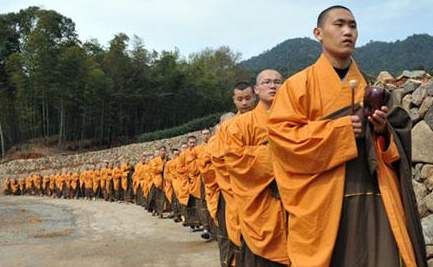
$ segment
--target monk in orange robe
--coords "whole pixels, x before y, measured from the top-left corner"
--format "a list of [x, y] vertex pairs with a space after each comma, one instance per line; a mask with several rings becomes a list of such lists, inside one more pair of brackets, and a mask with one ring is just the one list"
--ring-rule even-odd
[[113, 186], [113, 190], [114, 200], [119, 201], [121, 200], [121, 178], [122, 176], [121, 163], [117, 161], [113, 169], [112, 174]]
[[87, 167], [85, 172], [84, 173], [84, 195], [86, 200], [91, 200], [91, 199], [93, 195], [93, 178], [95, 174], [93, 170], [89, 167]]
[[102, 199], [103, 197], [107, 202], [108, 198], [107, 190], [108, 174], [108, 162], [104, 162], [104, 163], [101, 169], [100, 170], [101, 178], [100, 182], [101, 194]]
[[108, 165], [107, 169], [106, 188], [107, 198], [106, 200], [111, 202], [114, 201], [114, 183], [113, 179], [114, 171], [114, 164], [110, 162]]
[[93, 200], [97, 200], [96, 199], [101, 197], [101, 172], [99, 168], [98, 169], [96, 165], [94, 165], [93, 170], [94, 174], [93, 179]]
[[200, 213], [200, 173], [197, 166], [197, 154], [195, 150], [198, 138], [192, 135], [187, 137], [187, 144], [188, 148], [180, 154], [177, 169], [178, 175], [180, 180], [179, 201], [183, 206], [185, 221], [183, 226], [190, 226], [194, 230], [199, 229], [201, 225], [199, 211]]
[[153, 157], [153, 154], [147, 154], [145, 158], [145, 160], [144, 164], [141, 169], [140, 176], [140, 185], [142, 190], [143, 196], [143, 206], [148, 212], [152, 212], [152, 211], [149, 206], [150, 200], [150, 190], [153, 184], [152, 177], [152, 172], [151, 168], [149, 164]]
[[274, 172], [281, 198], [285, 208], [288, 212], [288, 253], [292, 266], [326, 267], [331, 266], [379, 266], [383, 267], [400, 266], [426, 266], [424, 242], [416, 207], [416, 203], [411, 181], [410, 154], [410, 119], [404, 110], [388, 103], [367, 116], [359, 108], [365, 92], [366, 82], [352, 57], [352, 53], [357, 39], [357, 24], [351, 11], [345, 7], [334, 6], [323, 11], [319, 16], [314, 35], [321, 43], [323, 52], [317, 62], [289, 78], [279, 90], [271, 108], [268, 127]]
[[138, 205], [143, 206], [143, 199], [144, 201], [143, 195], [143, 191], [140, 183], [143, 176], [142, 173], [143, 167], [145, 164], [145, 154], [142, 154], [139, 161], [138, 161], [134, 167], [134, 172], [132, 176], [132, 184], [133, 194], [135, 198], [134, 202]]
[[11, 194], [14, 195], [20, 195], [20, 186], [17, 178], [15, 178], [11, 180], [10, 186]]
[[210, 129], [203, 129], [201, 132], [201, 136], [203, 143], [195, 147], [195, 150], [197, 155], [196, 164], [198, 169], [200, 173], [200, 213], [199, 211], [201, 224], [203, 225], [203, 232], [201, 236], [204, 240], [209, 240], [213, 239], [216, 234], [216, 227], [210, 215], [207, 207], [206, 196], [206, 188], [204, 180], [204, 176], [209, 170], [211, 164], [201, 163], [203, 162], [202, 158], [208, 159], [207, 163], [210, 163], [210, 158], [207, 152], [207, 145], [211, 135]]
[[64, 185], [64, 181], [65, 183], [63, 173], [61, 170], [60, 172], [58, 172], [55, 178], [56, 192], [56, 198], [61, 198], [62, 196], [65, 184]]
[[240, 115], [233, 119], [227, 130], [225, 154], [225, 164], [230, 178], [234, 199], [237, 204], [241, 234], [240, 256], [237, 262], [237, 266], [287, 266], [289, 262], [287, 252], [286, 214], [281, 202], [276, 185], [272, 168], [272, 162], [268, 142], [267, 127], [268, 112], [276, 93], [282, 82], [282, 77], [276, 70], [264, 70], [258, 74], [255, 89], [260, 101], [254, 110]]
[[[236, 264], [239, 253], [239, 248], [241, 244], [239, 219], [237, 209], [237, 205], [234, 199], [230, 180], [231, 180], [226, 168], [224, 156], [225, 152], [227, 129], [233, 118], [221, 122], [215, 135], [215, 139], [210, 150], [212, 165], [215, 171], [215, 180], [221, 193], [219, 195], [217, 213], [216, 215], [218, 224], [218, 244], [220, 251], [220, 260], [221, 266], [229, 266]], [[256, 100], [252, 85], [246, 82], [239, 82], [235, 87], [233, 91], [233, 100], [239, 115], [249, 111], [254, 108]]]
[[180, 150], [175, 148], [172, 151], [173, 158], [171, 160], [167, 161], [166, 165], [164, 169], [164, 178], [170, 185], [171, 189], [166, 189], [166, 195], [170, 202], [172, 211], [172, 216], [171, 216], [176, 223], [182, 221], [181, 216], [181, 209], [180, 204], [177, 198], [177, 193], [179, 189], [178, 174], [176, 173], [177, 165], [177, 161], [180, 154]]
[[79, 175], [77, 171], [73, 171], [75, 172], [70, 173], [71, 180], [70, 181], [70, 193], [69, 198], [74, 199], [78, 198], [79, 180]]
[[49, 193], [48, 195], [52, 197], [55, 197], [56, 185], [55, 187], [56, 183], [56, 174], [52, 171], [50, 176], [49, 189]]
[[34, 174], [36, 175], [33, 175], [34, 186], [35, 194], [40, 195], [38, 196], [42, 196], [42, 177], [38, 174]]
[[133, 168], [131, 165], [129, 159], [121, 164], [122, 175], [121, 180], [122, 194], [121, 199], [127, 202], [132, 202], [132, 180]]
[[7, 195], [11, 194], [11, 182], [9, 178], [7, 177], [6, 176], [3, 180], [3, 185], [2, 189], [4, 194]]
[[50, 178], [48, 174], [46, 172], [42, 179], [42, 188], [43, 194], [48, 196], [49, 194], [49, 188]]
[[163, 190], [164, 180], [163, 173], [164, 167], [166, 163], [167, 157], [166, 146], [161, 146], [156, 154], [158, 155], [149, 162], [151, 170], [152, 179], [153, 183], [153, 191], [151, 194], [150, 207], [152, 210], [152, 215], [156, 215], [160, 218], [163, 218], [163, 214], [166, 208], [167, 204], [167, 200], [165, 194]]

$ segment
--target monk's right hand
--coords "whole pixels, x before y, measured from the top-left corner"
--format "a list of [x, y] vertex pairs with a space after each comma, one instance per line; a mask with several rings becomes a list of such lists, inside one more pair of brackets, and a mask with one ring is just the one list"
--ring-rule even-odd
[[352, 123], [352, 128], [356, 138], [361, 137], [362, 133], [362, 123], [360, 117], [357, 115], [352, 115], [351, 117]]

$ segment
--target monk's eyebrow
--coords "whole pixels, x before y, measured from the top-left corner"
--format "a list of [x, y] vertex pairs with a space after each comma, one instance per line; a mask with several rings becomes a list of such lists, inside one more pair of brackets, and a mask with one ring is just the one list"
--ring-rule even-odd
[[352, 19], [348, 20], [340, 18], [338, 19], [337, 19], [333, 22], [336, 23], [340, 23], [345, 24], [356, 25], [356, 21]]

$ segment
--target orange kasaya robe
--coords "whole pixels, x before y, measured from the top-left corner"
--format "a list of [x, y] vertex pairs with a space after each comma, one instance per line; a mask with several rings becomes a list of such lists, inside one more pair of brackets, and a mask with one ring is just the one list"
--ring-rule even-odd
[[176, 175], [173, 172], [173, 167], [176, 162], [173, 160], [168, 160], [164, 168], [164, 172], [163, 176], [164, 178], [164, 182], [163, 189], [164, 187], [164, 192], [169, 203], [171, 204], [172, 202], [174, 191], [173, 182], [175, 183], [174, 178], [172, 178]]
[[236, 116], [223, 122], [215, 135], [215, 140], [212, 144], [213, 149], [210, 149], [212, 165], [215, 170], [215, 179], [225, 201], [225, 217], [227, 233], [230, 240], [239, 247], [241, 244], [241, 236], [239, 220], [239, 216], [237, 208], [237, 204], [233, 196], [233, 190], [231, 184], [231, 179], [226, 167], [224, 157], [225, 151], [227, 130], [229, 125]]
[[122, 175], [122, 171], [120, 167], [115, 167], [117, 168], [114, 168], [112, 173], [113, 185], [114, 185], [113, 187], [114, 191], [118, 191], [122, 188], [121, 187], [120, 183]]
[[22, 191], [26, 190], [25, 178], [21, 178], [19, 181], [19, 189], [21, 190], [21, 194], [25, 193]]
[[122, 163], [120, 169], [121, 167], [121, 187], [123, 191], [127, 191], [128, 185], [128, 180], [129, 169], [129, 165], [125, 163]]
[[3, 184], [3, 189], [2, 187], [3, 192], [6, 192], [10, 190], [11, 182], [9, 178], [7, 176], [5, 179], [4, 177]]
[[104, 170], [106, 170], [106, 175], [105, 187], [107, 194], [113, 193], [112, 192], [111, 183], [113, 179], [113, 174], [114, 170], [111, 168], [108, 167]]
[[55, 189], [56, 181], [56, 175], [51, 175], [50, 177], [49, 188], [52, 193]]
[[215, 169], [211, 161], [211, 150], [214, 149], [215, 139], [215, 135], [210, 138], [207, 144], [203, 146], [203, 150], [198, 153], [197, 158], [197, 165], [201, 174], [205, 188], [207, 209], [214, 222], [217, 223], [217, 215], [218, 203], [220, 195], [220, 189], [216, 181]]
[[[283, 204], [289, 214], [288, 223], [288, 253], [292, 266], [329, 267], [338, 232], [344, 192], [345, 176], [345, 163], [357, 157], [358, 153], [350, 116], [333, 119], [325, 119], [325, 117], [343, 108], [351, 106], [351, 90], [349, 86], [349, 80], [357, 80], [358, 84], [355, 90], [355, 102], [360, 103], [363, 99], [366, 83], [356, 64], [352, 63], [344, 80], [340, 80], [332, 66], [323, 54], [316, 63], [288, 79], [279, 90], [271, 108], [268, 127], [274, 172]], [[398, 191], [386, 187], [386, 183], [392, 183], [393, 177], [382, 177], [379, 167], [378, 181], [384, 204], [401, 256], [406, 266], [414, 266], [414, 255], [404, 222], [403, 210], [397, 208], [401, 203]]]
[[10, 184], [11, 190], [11, 191], [13, 194], [17, 193], [17, 192], [19, 188], [19, 184], [17, 180], [18, 179], [13, 179]]
[[132, 185], [134, 194], [136, 194], [139, 186], [140, 184], [140, 177], [141, 169], [143, 165], [143, 163], [142, 162], [138, 162], [134, 167], [134, 174], [132, 176]]
[[152, 172], [151, 167], [148, 162], [147, 164], [145, 164], [141, 167], [140, 178], [140, 184], [142, 188], [143, 193], [143, 197], [147, 199], [148, 198], [151, 187], [153, 185]]
[[86, 189], [93, 190], [93, 177], [95, 176], [95, 172], [91, 170], [89, 170], [85, 172], [84, 177], [84, 188]]
[[101, 185], [101, 174], [100, 170], [96, 170], [94, 171], [93, 180], [93, 192], [96, 193], [100, 187]]
[[49, 186], [50, 181], [50, 177], [49, 176], [45, 176], [43, 177], [42, 188], [43, 190], [47, 190]]
[[106, 189], [106, 186], [108, 178], [108, 172], [109, 172], [107, 168], [103, 168], [100, 170], [101, 176], [100, 183], [100, 187], [102, 190]]
[[79, 180], [79, 174], [75, 172], [71, 174], [71, 180], [70, 185], [71, 189], [76, 190], [78, 188]]
[[61, 192], [63, 191], [64, 176], [63, 174], [58, 174], [56, 177], [56, 186], [60, 193]]
[[266, 126], [268, 117], [268, 113], [263, 103], [259, 102], [254, 110], [237, 116], [228, 127], [225, 152], [225, 165], [230, 176], [233, 193], [238, 208], [241, 233], [248, 247], [254, 254], [275, 262], [289, 264], [287, 249], [286, 215], [280, 199], [272, 195], [270, 187], [271, 183], [275, 182], [272, 166], [271, 154], [268, 144], [268, 136]]
[[201, 175], [198, 164], [198, 156], [199, 154], [204, 152], [205, 147], [204, 143], [196, 146], [192, 149], [191, 153], [188, 153], [188, 157], [186, 157], [186, 161], [188, 168], [189, 179], [190, 185], [190, 194], [194, 197], [200, 199], [201, 199], [201, 188], [202, 182]]
[[173, 192], [176, 196], [176, 199], [179, 199], [178, 198], [180, 187], [179, 173], [177, 172], [178, 168], [179, 160], [179, 156], [177, 156], [177, 157], [171, 160], [169, 165], [168, 162], [166, 166], [168, 172], [171, 177], [171, 183], [173, 188]]
[[154, 186], [162, 190], [163, 188], [163, 171], [165, 163], [165, 159], [160, 158], [162, 157], [157, 157], [153, 159], [149, 162], [149, 163], [151, 170], [152, 181]]
[[42, 188], [42, 177], [39, 175], [34, 175], [33, 177], [34, 185], [36, 189], [41, 190]]
[[84, 183], [86, 175], [86, 171], [81, 171], [79, 174], [79, 185], [82, 191], [84, 188]]
[[71, 175], [69, 173], [65, 173], [67, 174], [64, 174], [64, 180], [66, 189], [69, 189], [70, 187], [71, 179]]
[[177, 197], [181, 205], [187, 206], [189, 201], [191, 185], [190, 184], [190, 175], [189, 170], [194, 168], [190, 168], [189, 165], [194, 163], [195, 157], [193, 153], [193, 149], [188, 148], [184, 151], [180, 153], [176, 166], [176, 171], [178, 183], [178, 192]]
[[25, 187], [27, 190], [32, 189], [33, 182], [33, 178], [32, 176], [29, 176], [25, 177]]

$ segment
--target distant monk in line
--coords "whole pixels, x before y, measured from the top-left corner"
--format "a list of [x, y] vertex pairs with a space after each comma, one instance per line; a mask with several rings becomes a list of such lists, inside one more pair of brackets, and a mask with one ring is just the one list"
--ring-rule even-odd
[[[210, 151], [212, 164], [215, 170], [215, 179], [221, 193], [219, 196], [217, 213], [218, 231], [218, 243], [220, 251], [220, 262], [222, 267], [231, 266], [236, 263], [239, 255], [239, 248], [241, 244], [239, 218], [237, 210], [237, 204], [233, 197], [233, 191], [231, 185], [231, 179], [225, 164], [224, 153], [225, 153], [227, 129], [233, 118], [226, 120], [220, 124], [215, 136], [215, 140]], [[256, 99], [252, 85], [246, 82], [238, 82], [233, 90], [233, 101], [237, 110], [237, 114], [234, 118], [253, 109], [256, 103]]]
[[[411, 180], [410, 116], [402, 109], [387, 103], [372, 113], [364, 115], [360, 104], [365, 93], [366, 82], [352, 56], [358, 35], [357, 24], [352, 12], [344, 6], [332, 6], [319, 14], [314, 34], [322, 45], [322, 55], [314, 64], [289, 78], [279, 90], [271, 108], [268, 127], [274, 172], [281, 198], [288, 213], [288, 253], [292, 266], [325, 267], [364, 266], [379, 267], [413, 266], [426, 267], [425, 246]], [[354, 104], [352, 113], [352, 92], [354, 92]]]
[[289, 262], [287, 251], [286, 213], [280, 199], [273, 172], [271, 154], [269, 149], [267, 129], [268, 113], [278, 89], [282, 83], [282, 75], [274, 70], [268, 69], [259, 73], [256, 80], [255, 93], [259, 98], [259, 102], [255, 109], [240, 115], [233, 119], [227, 129], [226, 147], [224, 156], [226, 168], [230, 176], [234, 199], [237, 205], [241, 235], [240, 255], [236, 265], [242, 267], [288, 266]]

